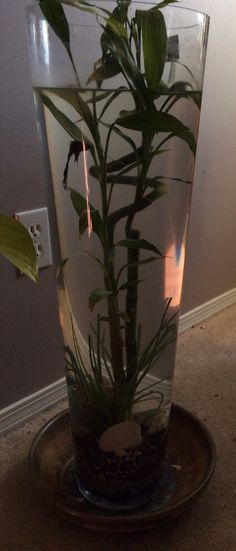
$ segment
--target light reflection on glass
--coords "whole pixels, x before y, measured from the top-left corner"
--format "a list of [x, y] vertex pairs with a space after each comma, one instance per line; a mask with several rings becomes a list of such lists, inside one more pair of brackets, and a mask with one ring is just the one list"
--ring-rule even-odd
[[172, 307], [176, 307], [180, 306], [182, 281], [183, 275], [185, 255], [185, 245], [183, 244], [172, 243], [169, 247], [166, 253], [165, 264], [165, 298], [172, 298], [170, 306]]
[[40, 34], [42, 35], [42, 39], [41, 44], [43, 44], [43, 48], [44, 62], [46, 66], [49, 66], [49, 42], [48, 25], [46, 21], [42, 20], [40, 22]]
[[87, 161], [86, 152], [86, 145], [84, 141], [85, 140], [82, 140], [83, 150], [83, 154], [84, 172], [85, 190], [86, 196], [87, 212], [88, 232], [88, 236], [90, 237], [92, 230], [92, 222], [90, 206], [89, 199], [89, 192], [88, 173]]

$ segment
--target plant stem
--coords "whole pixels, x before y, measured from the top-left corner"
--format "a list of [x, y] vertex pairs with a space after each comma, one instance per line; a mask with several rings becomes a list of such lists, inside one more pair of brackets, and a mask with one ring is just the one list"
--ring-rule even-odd
[[107, 223], [108, 219], [109, 201], [107, 197], [107, 170], [106, 165], [109, 142], [112, 131], [114, 125], [111, 125], [107, 137], [105, 149], [101, 165], [101, 176], [100, 183], [102, 198], [102, 205], [104, 225], [107, 229], [106, 240], [103, 247], [104, 259], [104, 278], [105, 288], [113, 293], [107, 298], [108, 310], [110, 344], [111, 354], [111, 365], [115, 383], [119, 387], [124, 375], [123, 352], [123, 340], [121, 335], [120, 320], [117, 296], [117, 290], [114, 266], [114, 228], [109, 228]]
[[[137, 316], [138, 294], [138, 273], [139, 269], [138, 265], [139, 259], [139, 249], [128, 249], [128, 253], [127, 282], [133, 281], [137, 283], [131, 286], [128, 286], [126, 298], [126, 311], [128, 318], [126, 325], [126, 337], [125, 341], [126, 347], [127, 373], [127, 379], [129, 380], [137, 370], [138, 345], [137, 344]], [[143, 196], [145, 190], [144, 181], [149, 168], [150, 160], [143, 163], [139, 178], [139, 182], [136, 188], [133, 213], [132, 211], [127, 219], [126, 228], [126, 239], [139, 239], [140, 235], [139, 231], [132, 228], [132, 224], [136, 213], [139, 209], [138, 206]], [[142, 149], [144, 152], [144, 157], [146, 152], [150, 151], [153, 135], [149, 133], [145, 134], [143, 132], [142, 143]]]

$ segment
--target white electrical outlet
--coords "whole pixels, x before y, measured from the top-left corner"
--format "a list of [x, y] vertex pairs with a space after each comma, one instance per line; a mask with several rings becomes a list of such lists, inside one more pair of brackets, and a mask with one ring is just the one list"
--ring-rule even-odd
[[37, 256], [38, 266], [39, 269], [48, 266], [52, 264], [52, 259], [51, 246], [49, 225], [48, 212], [47, 207], [27, 211], [19, 212], [15, 214], [16, 219], [22, 223], [27, 229], [34, 243], [35, 248]]

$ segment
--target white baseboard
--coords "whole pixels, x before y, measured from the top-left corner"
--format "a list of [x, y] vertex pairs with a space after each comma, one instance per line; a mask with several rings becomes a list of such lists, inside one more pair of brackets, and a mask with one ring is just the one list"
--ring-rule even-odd
[[[35, 414], [40, 412], [56, 403], [67, 396], [65, 378], [63, 377], [52, 384], [31, 395], [24, 398], [0, 411], [0, 435], [14, 428], [18, 425], [23, 423]], [[181, 316], [180, 315], [179, 332], [180, 333], [201, 322], [231, 305], [236, 304], [236, 288], [235, 288], [203, 304]]]
[[180, 316], [179, 329], [179, 333], [180, 333], [186, 330], [212, 316], [224, 309], [236, 303], [236, 288], [231, 290], [218, 296], [211, 300]]
[[0, 434], [4, 433], [14, 428], [18, 425], [23, 423], [35, 414], [38, 413], [55, 404], [60, 400], [66, 397], [67, 393], [66, 388], [65, 376], [44, 388], [14, 403], [0, 411]]

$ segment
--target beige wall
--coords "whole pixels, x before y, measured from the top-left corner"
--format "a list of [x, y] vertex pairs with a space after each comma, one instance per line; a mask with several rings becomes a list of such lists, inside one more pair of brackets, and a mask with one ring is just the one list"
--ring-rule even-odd
[[189, 231], [188, 250], [185, 273], [182, 308], [182, 312], [186, 312], [207, 301], [230, 290], [236, 286], [236, 173], [236, 104], [235, 100], [236, 78], [236, 7], [235, 0], [229, 0], [223, 3], [219, 0], [184, 0], [181, 5], [206, 12], [211, 17], [201, 119], [195, 174]]
[[[49, 199], [49, 182], [40, 154], [28, 63], [24, 10], [27, 0], [0, 0], [0, 64], [1, 68], [0, 105], [0, 190], [0, 211], [11, 214], [15, 212], [48, 205], [50, 212], [51, 227], [55, 226], [53, 214]], [[63, 376], [64, 369], [61, 338], [58, 320], [54, 268], [47, 268], [40, 271], [39, 284], [36, 286], [24, 276], [17, 277], [15, 269], [1, 257], [0, 262], [0, 325], [1, 329], [0, 350], [0, 371], [1, 375], [0, 394], [0, 409], [5, 407], [46, 386]], [[55, 231], [52, 235], [55, 252]]]

